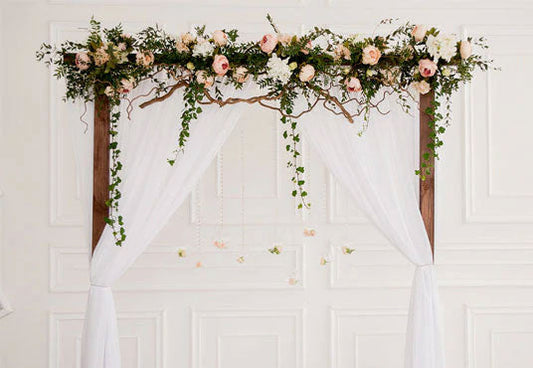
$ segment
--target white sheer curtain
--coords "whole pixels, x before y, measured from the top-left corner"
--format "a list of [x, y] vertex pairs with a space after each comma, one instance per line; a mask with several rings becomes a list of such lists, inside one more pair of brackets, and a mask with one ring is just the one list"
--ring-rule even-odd
[[[150, 243], [189, 194], [198, 180], [207, 168], [234, 127], [244, 106], [233, 106], [222, 108], [213, 105], [205, 107], [198, 120], [191, 124], [191, 132], [184, 154], [180, 155], [173, 167], [166, 162], [177, 142], [182, 104], [180, 95], [176, 93], [172, 98], [144, 109], [135, 108], [131, 121], [127, 120], [124, 110], [119, 128], [119, 145], [122, 151], [121, 158], [125, 168], [121, 174], [123, 181], [121, 189], [120, 212], [124, 217], [127, 237], [121, 248], [115, 245], [111, 229], [106, 227], [92, 258], [90, 272], [91, 283], [86, 314], [82, 347], [82, 368], [120, 368], [120, 355], [115, 310], [111, 287], [125, 272]], [[221, 89], [226, 97], [246, 94], [251, 87], [247, 86], [239, 92], [229, 87]], [[136, 88], [135, 93], [140, 94], [147, 91], [150, 86]], [[88, 160], [78, 160], [79, 165], [87, 165]], [[85, 144], [79, 148], [85, 152], [90, 151]], [[92, 171], [90, 166], [83, 169], [87, 172]], [[89, 185], [82, 185], [86, 190]]]
[[[144, 109], [135, 108], [130, 122], [123, 111], [119, 137], [124, 165], [121, 206], [128, 237], [122, 247], [115, 246], [111, 231], [106, 227], [91, 261], [91, 280], [82, 347], [82, 368], [120, 368], [120, 357], [115, 310], [111, 287], [125, 272], [150, 243], [189, 194], [232, 130], [246, 104], [226, 107], [207, 106], [197, 121], [191, 123], [191, 135], [184, 153], [172, 167], [165, 162], [177, 141], [179, 118], [182, 106], [181, 95], [177, 94], [168, 100]], [[407, 163], [412, 159], [405, 155], [406, 133], [418, 120], [394, 108], [388, 116], [374, 114], [371, 118], [370, 127], [362, 137], [357, 136], [358, 126], [348, 124], [344, 119], [319, 108], [299, 119], [304, 135], [320, 154], [338, 181], [347, 188], [360, 207], [388, 238], [417, 268], [414, 276], [406, 344], [406, 368], [444, 368], [437, 309], [438, 300], [430, 247], [418, 207], [418, 201], [413, 184], [413, 170]], [[85, 135], [83, 124], [73, 124], [73, 141], [75, 145], [82, 190], [86, 195], [86, 212], [90, 214], [92, 155], [92, 126]], [[229, 88], [221, 88], [225, 97], [251, 95], [257, 87], [250, 84], [240, 91]], [[143, 94], [150, 86], [135, 89], [136, 94]], [[91, 115], [85, 119], [92, 123]]]
[[409, 164], [412, 160], [405, 148], [408, 143], [406, 133], [413, 130], [413, 124], [418, 124], [418, 119], [405, 113], [395, 103], [391, 103], [391, 112], [385, 116], [374, 112], [371, 117], [369, 127], [362, 137], [356, 136], [361, 127], [361, 121], [351, 125], [342, 117], [335, 116], [329, 111], [319, 108], [301, 118], [299, 124], [305, 137], [317, 151], [338, 182], [346, 188], [360, 207], [390, 241], [408, 259], [417, 266], [412, 286], [405, 355], [405, 368], [444, 368], [444, 362], [439, 325], [438, 298], [432, 255], [430, 245], [418, 207], [418, 200], [413, 182], [414, 170]]

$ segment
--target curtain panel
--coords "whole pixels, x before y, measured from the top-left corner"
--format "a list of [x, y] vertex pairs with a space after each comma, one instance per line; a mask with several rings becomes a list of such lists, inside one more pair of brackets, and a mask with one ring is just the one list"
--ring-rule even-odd
[[[188, 196], [232, 131], [246, 104], [231, 105], [223, 108], [213, 105], [205, 106], [197, 121], [191, 123], [190, 136], [184, 151], [172, 167], [166, 162], [177, 143], [179, 129], [177, 122], [183, 106], [180, 92], [168, 100], [142, 109], [135, 107], [131, 121], [127, 119], [126, 106], [121, 106], [122, 116], [119, 125], [119, 143], [123, 164], [120, 211], [124, 218], [128, 236], [121, 248], [115, 245], [111, 229], [106, 226], [91, 260], [89, 291], [82, 343], [82, 368], [120, 368], [120, 355], [116, 315], [111, 286], [122, 276], [153, 240]], [[406, 133], [418, 121], [392, 105], [389, 115], [373, 114], [368, 129], [361, 138], [357, 134], [361, 121], [353, 125], [325, 110], [316, 109], [298, 119], [305, 138], [318, 153], [340, 184], [344, 186], [364, 212], [400, 252], [416, 266], [412, 289], [406, 343], [405, 368], [444, 368], [444, 360], [441, 346], [436, 282], [430, 245], [418, 207], [412, 168], [407, 164], [413, 158], [405, 156]], [[72, 135], [86, 215], [87, 243], [90, 244], [90, 223], [92, 188], [92, 127], [73, 122]], [[227, 86], [220, 89], [225, 97], [241, 97], [260, 92], [255, 84], [248, 83], [241, 91]], [[142, 85], [133, 90], [135, 95], [145, 94], [152, 86]], [[92, 122], [91, 116], [86, 116], [87, 121]]]

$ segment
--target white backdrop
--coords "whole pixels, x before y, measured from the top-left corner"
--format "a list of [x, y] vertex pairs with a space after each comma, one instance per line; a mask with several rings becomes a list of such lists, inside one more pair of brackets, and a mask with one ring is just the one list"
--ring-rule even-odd
[[[248, 37], [257, 37], [269, 28], [264, 20], [265, 4], [286, 32], [298, 32], [315, 24], [327, 24], [343, 32], [372, 31], [379, 18], [396, 17], [440, 26], [454, 32], [489, 35], [494, 56], [505, 71], [483, 75], [455, 98], [454, 124], [448, 132], [437, 176], [437, 260], [445, 317], [445, 340], [448, 367], [525, 367], [532, 364], [533, 316], [533, 230], [533, 175], [531, 171], [533, 148], [527, 144], [533, 128], [528, 109], [533, 79], [527, 68], [532, 64], [533, 10], [527, 1], [489, 2], [443, 0], [437, 4], [406, 1], [391, 6], [338, 0], [262, 1], [261, 6], [238, 0], [217, 4], [213, 1], [184, 2], [167, 0], [150, 7], [148, 1], [136, 0], [134, 6], [125, 6], [120, 1], [66, 1], [4, 2], [1, 9], [1, 36], [5, 58], [0, 59], [3, 103], [0, 136], [1, 240], [1, 287], [15, 312], [0, 319], [0, 367], [77, 367], [87, 281], [87, 244], [80, 243], [82, 215], [66, 123], [77, 123], [75, 112], [60, 101], [61, 90], [33, 58], [36, 47], [49, 37], [53, 42], [82, 35], [77, 28], [85, 25], [92, 14], [111, 24], [121, 21], [131, 30], [158, 21], [168, 30], [178, 32], [205, 22], [213, 27], [235, 25]], [[246, 114], [189, 201], [178, 212], [152, 246], [117, 285], [115, 292], [124, 367], [294, 367], [379, 368], [400, 367], [412, 269], [346, 198], [312, 151], [305, 149], [314, 212], [296, 213], [289, 194], [284, 155], [275, 115], [268, 111], [252, 110]], [[240, 192], [243, 179], [245, 183], [246, 252], [255, 259], [259, 273], [235, 263], [233, 253], [214, 250], [210, 243], [217, 231], [219, 201], [224, 200], [226, 231], [231, 242], [240, 240], [241, 206]], [[282, 256], [268, 256], [265, 247], [282, 238], [286, 250]], [[343, 256], [338, 248], [354, 236], [355, 255]], [[317, 264], [321, 255], [334, 252], [334, 262], [325, 268]], [[197, 221], [203, 241], [202, 256], [196, 254]], [[186, 245], [191, 256], [179, 261], [175, 249]], [[317, 237], [303, 238], [303, 227], [315, 227]], [[245, 178], [240, 175], [241, 148], [244, 152]], [[288, 285], [287, 279], [294, 275], [302, 281], [295, 286]], [[201, 257], [206, 267], [195, 270], [194, 265]], [[244, 130], [243, 148], [238, 127]]]

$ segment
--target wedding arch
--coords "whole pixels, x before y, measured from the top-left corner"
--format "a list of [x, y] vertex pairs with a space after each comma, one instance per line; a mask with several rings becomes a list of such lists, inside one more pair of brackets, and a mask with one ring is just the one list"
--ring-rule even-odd
[[[406, 368], [444, 368], [437, 308], [438, 302], [433, 264], [434, 161], [443, 142], [441, 138], [450, 122], [450, 95], [471, 78], [475, 69], [486, 70], [492, 62], [473, 52], [472, 47], [486, 48], [484, 39], [459, 39], [434, 28], [406, 23], [386, 34], [360, 35], [339, 35], [326, 28], [315, 28], [302, 36], [283, 34], [267, 15], [273, 30], [258, 41], [239, 42], [237, 30], [218, 30], [208, 34], [203, 26], [178, 36], [171, 35], [156, 27], [149, 27], [134, 35], [124, 33], [121, 26], [105, 29], [96, 20], [91, 20], [88, 38], [83, 42], [68, 41], [58, 46], [43, 44], [36, 57], [53, 67], [55, 77], [66, 80], [66, 99], [84, 102], [83, 124], [72, 124], [77, 162], [81, 171], [84, 192], [92, 195], [92, 211], [86, 212], [92, 223], [91, 283], [83, 339], [82, 367], [87, 368], [120, 368], [117, 325], [111, 287], [145, 249], [188, 195], [231, 132], [245, 106], [252, 104], [277, 111], [282, 123], [294, 196], [299, 200], [298, 208], [309, 207], [304, 168], [299, 150], [301, 139], [306, 139], [318, 152], [332, 173], [354, 198], [359, 206], [384, 234], [416, 267], [410, 304], [405, 361]], [[401, 149], [401, 136], [416, 120], [420, 127], [420, 191], [417, 199]], [[85, 121], [88, 102], [94, 102], [94, 122]], [[410, 112], [418, 103], [419, 113], [414, 119]]]

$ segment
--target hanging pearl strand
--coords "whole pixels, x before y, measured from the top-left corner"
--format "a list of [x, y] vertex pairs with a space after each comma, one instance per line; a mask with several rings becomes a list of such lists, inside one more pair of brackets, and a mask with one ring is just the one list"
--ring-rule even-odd
[[240, 133], [240, 144], [241, 148], [240, 152], [241, 186], [241, 245], [240, 243], [241, 250], [240, 254], [237, 258], [236, 261], [241, 264], [245, 262], [245, 257], [244, 253], [245, 247], [245, 228], [244, 230], [245, 223], [245, 207], [244, 209], [245, 203], [244, 199], [245, 191], [245, 182], [244, 147], [244, 130], [245, 129], [241, 128]]
[[[199, 256], [201, 253], [201, 205], [200, 200], [201, 202], [199, 185], [197, 185], [195, 189], [196, 205], [196, 222], [195, 226], [196, 226], [195, 230], [196, 234], [196, 252]], [[200, 268], [204, 265], [203, 264], [201, 260], [198, 260], [195, 265], [196, 268]]]

